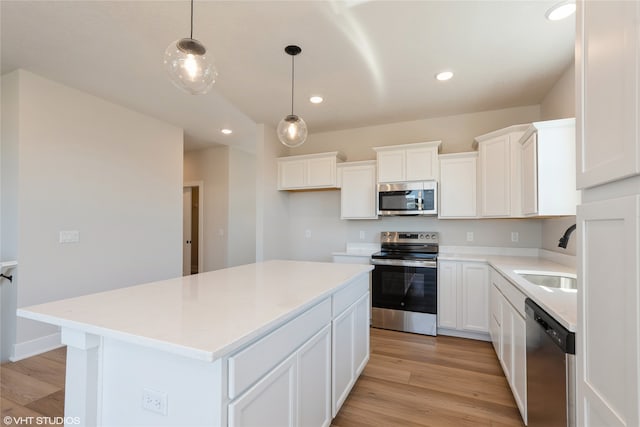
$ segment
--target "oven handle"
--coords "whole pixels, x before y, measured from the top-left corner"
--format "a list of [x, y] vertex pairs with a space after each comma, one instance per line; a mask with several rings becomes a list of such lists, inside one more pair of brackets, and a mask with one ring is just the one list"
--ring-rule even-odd
[[418, 261], [408, 260], [386, 259], [371, 259], [370, 262], [371, 265], [392, 266], [408, 267], [429, 268], [437, 268], [437, 261]]

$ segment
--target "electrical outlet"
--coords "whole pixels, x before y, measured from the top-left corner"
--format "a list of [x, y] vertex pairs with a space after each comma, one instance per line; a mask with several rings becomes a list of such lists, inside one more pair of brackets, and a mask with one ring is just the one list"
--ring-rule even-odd
[[467, 232], [466, 240], [469, 242], [473, 242], [474, 240], [474, 232]]
[[157, 413], [163, 415], [167, 416], [167, 410], [168, 398], [167, 393], [163, 392], [156, 391], [145, 388], [143, 390], [142, 408], [149, 411]]
[[514, 242], [518, 242], [519, 240], [519, 233], [517, 232], [511, 232], [511, 241]]
[[312, 233], [310, 229], [306, 229], [304, 234], [305, 236], [305, 238], [310, 239], [312, 237]]
[[59, 243], [78, 243], [79, 241], [79, 231], [77, 230], [64, 230], [59, 232]]
[[360, 240], [365, 240], [365, 231], [361, 231], [360, 230], [359, 235]]

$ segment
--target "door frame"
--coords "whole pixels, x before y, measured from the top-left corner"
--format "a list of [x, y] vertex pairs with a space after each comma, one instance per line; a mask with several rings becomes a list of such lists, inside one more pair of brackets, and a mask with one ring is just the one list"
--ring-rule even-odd
[[[203, 201], [204, 191], [204, 185], [203, 181], [187, 181], [183, 183], [183, 189], [189, 187], [198, 187], [198, 256], [198, 271], [199, 273], [203, 271], [204, 249], [204, 205]], [[184, 223], [184, 217], [183, 220]]]

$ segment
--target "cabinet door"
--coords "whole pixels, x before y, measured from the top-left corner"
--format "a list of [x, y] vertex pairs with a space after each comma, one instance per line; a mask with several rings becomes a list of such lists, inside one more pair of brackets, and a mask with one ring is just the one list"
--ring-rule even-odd
[[376, 180], [376, 172], [375, 165], [362, 165], [360, 166], [350, 166], [341, 168], [342, 175], [341, 194], [341, 219], [377, 219]]
[[287, 160], [287, 161], [278, 161], [278, 174], [279, 182], [278, 189], [284, 189], [301, 188], [306, 185], [306, 160]]
[[462, 299], [461, 310], [461, 329], [477, 332], [489, 332], [489, 273], [487, 264], [471, 263], [462, 263], [461, 295]]
[[328, 324], [327, 326], [301, 347], [298, 353], [298, 426], [329, 426], [331, 421], [331, 328]]
[[400, 150], [382, 151], [377, 151], [377, 158], [378, 182], [392, 182], [405, 181], [405, 149], [398, 149]]
[[440, 195], [439, 218], [454, 218], [475, 217], [477, 213], [476, 209], [477, 205], [476, 194], [476, 157], [463, 158], [440, 159], [440, 174], [439, 189]]
[[370, 344], [369, 340], [370, 336], [369, 331], [370, 317], [369, 313], [370, 301], [370, 296], [368, 292], [358, 300], [355, 305], [354, 332], [353, 342], [354, 344], [354, 361], [353, 365], [354, 369], [354, 382], [363, 370], [369, 359], [369, 352]]
[[579, 246], [577, 258], [578, 266], [578, 328], [576, 332], [577, 388], [577, 425], [588, 427], [607, 426], [616, 427], [640, 425], [639, 389], [640, 385], [640, 285], [639, 281], [640, 195], [584, 204], [578, 207], [577, 217]]
[[336, 162], [334, 157], [328, 157], [324, 158], [320, 157], [321, 158], [313, 158], [306, 160], [307, 164], [307, 186], [312, 187], [332, 187], [336, 186]]
[[481, 143], [479, 148], [480, 164], [480, 181], [481, 215], [489, 217], [498, 216], [510, 216], [510, 139], [509, 135], [504, 135]]
[[438, 166], [437, 148], [410, 148], [406, 149], [405, 165], [406, 169], [405, 176], [407, 181], [437, 180], [439, 175]]
[[511, 377], [512, 391], [518, 407], [525, 424], [527, 423], [527, 417], [526, 408], [527, 408], [526, 397], [526, 321], [514, 308], [509, 305], [511, 311], [510, 312], [512, 328], [512, 338], [511, 342], [512, 348], [512, 373]]
[[458, 263], [454, 261], [439, 261], [438, 264], [438, 314], [437, 319], [439, 327], [456, 329], [458, 325], [457, 319], [458, 313], [458, 280], [457, 271]]
[[501, 329], [501, 351], [502, 357], [500, 361], [506, 378], [510, 385], [512, 380], [511, 380], [513, 369], [513, 312], [513, 308], [503, 296], [501, 299], [502, 311], [503, 315]]
[[638, 109], [639, 73], [640, 1], [579, 1], [578, 5], [576, 31], [576, 85], [577, 105], [582, 107], [577, 116], [577, 185], [580, 190], [640, 173], [640, 141], [636, 124], [640, 113]]
[[292, 427], [296, 426], [296, 408], [297, 404], [296, 381], [296, 354], [293, 354], [235, 401], [229, 405], [229, 427], [252, 426], [273, 426]]
[[335, 417], [347, 396], [354, 382], [354, 348], [353, 341], [355, 325], [355, 311], [353, 305], [333, 320], [332, 331], [332, 359], [333, 363], [332, 368], [332, 416]]
[[491, 280], [490, 289], [490, 334], [493, 346], [499, 359], [502, 359], [501, 335], [502, 321], [503, 316], [502, 311], [502, 304], [501, 302], [502, 296], [495, 283]]
[[522, 210], [524, 215], [535, 215], [538, 211], [538, 196], [537, 173], [537, 134], [533, 133], [521, 146], [522, 174]]

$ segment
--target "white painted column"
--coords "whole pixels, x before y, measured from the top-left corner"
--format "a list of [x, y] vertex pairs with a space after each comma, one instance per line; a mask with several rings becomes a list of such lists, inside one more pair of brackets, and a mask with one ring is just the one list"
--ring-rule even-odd
[[100, 337], [71, 329], [63, 328], [61, 336], [62, 343], [67, 345], [65, 400], [64, 414], [65, 418], [65, 426], [75, 426], [80, 425], [89, 427], [98, 425], [98, 382]]

